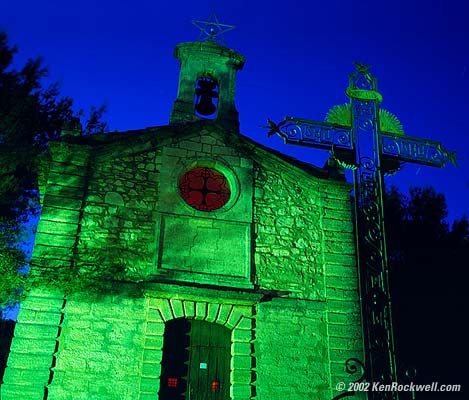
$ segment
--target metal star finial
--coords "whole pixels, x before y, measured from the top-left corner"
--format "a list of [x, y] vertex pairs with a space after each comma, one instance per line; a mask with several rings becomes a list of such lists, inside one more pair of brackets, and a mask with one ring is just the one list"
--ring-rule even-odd
[[371, 64], [366, 65], [359, 62], [353, 62], [353, 63], [357, 69], [357, 73], [358, 72], [368, 73], [368, 70], [371, 66]]
[[215, 41], [222, 45], [226, 45], [225, 44], [223, 33], [227, 32], [235, 28], [235, 26], [223, 24], [219, 23], [215, 13], [212, 13], [209, 17], [207, 21], [194, 20], [192, 21], [193, 25], [197, 27], [200, 31], [199, 40], [202, 41]]

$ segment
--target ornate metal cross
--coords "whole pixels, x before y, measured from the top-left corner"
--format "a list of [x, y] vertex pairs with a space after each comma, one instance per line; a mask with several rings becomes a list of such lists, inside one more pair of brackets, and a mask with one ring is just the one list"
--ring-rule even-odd
[[[318, 122], [288, 117], [278, 124], [268, 120], [270, 129], [269, 136], [275, 133], [282, 137], [286, 143], [329, 150], [337, 161], [343, 166], [354, 170], [355, 219], [360, 283], [363, 329], [365, 349], [365, 370], [367, 381], [388, 384], [397, 381], [388, 280], [388, 275], [383, 212], [383, 177], [385, 173], [397, 171], [402, 163], [407, 162], [439, 167], [444, 167], [448, 161], [455, 163], [455, 153], [450, 153], [438, 142], [406, 136], [402, 133], [390, 133], [381, 131], [379, 105], [383, 99], [377, 90], [377, 81], [368, 71], [369, 66], [355, 63], [357, 70], [351, 75], [346, 93], [350, 100], [351, 125], [347, 126], [324, 122]], [[387, 399], [398, 399], [398, 392], [371, 392], [367, 394], [370, 400]], [[352, 395], [344, 393], [336, 398]]]

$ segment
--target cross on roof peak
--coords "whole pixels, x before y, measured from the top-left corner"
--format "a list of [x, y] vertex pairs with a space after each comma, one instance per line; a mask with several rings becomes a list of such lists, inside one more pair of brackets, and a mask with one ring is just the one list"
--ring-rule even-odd
[[224, 24], [219, 23], [218, 19], [215, 13], [211, 13], [207, 20], [208, 21], [192, 20], [193, 25], [197, 27], [200, 31], [199, 40], [202, 41], [213, 41], [217, 42], [222, 45], [225, 45], [225, 42], [223, 34], [224, 33], [234, 29], [235, 26]]

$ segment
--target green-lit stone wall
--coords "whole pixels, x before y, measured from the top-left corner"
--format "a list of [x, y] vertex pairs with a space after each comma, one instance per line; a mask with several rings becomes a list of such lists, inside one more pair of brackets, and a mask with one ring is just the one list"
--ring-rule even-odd
[[57, 356], [52, 382], [49, 386], [49, 399], [78, 399], [82, 400], [93, 399], [134, 399], [140, 388], [144, 346], [143, 334], [144, 328], [144, 300], [128, 298], [121, 296], [93, 296], [87, 295], [86, 299], [73, 297], [67, 301], [64, 311], [64, 319], [61, 326]]
[[256, 240], [255, 263], [258, 282], [261, 288], [284, 291], [290, 294], [258, 306], [256, 337], [257, 385], [260, 399], [286, 398], [293, 399], [316, 398], [332, 398], [332, 390], [338, 382], [351, 380], [345, 372], [344, 363], [349, 357], [362, 358], [362, 351], [358, 287], [349, 184], [317, 178], [284, 164], [277, 159], [273, 165], [267, 158], [257, 165], [255, 179], [255, 220]]
[[88, 179], [88, 183], [82, 215], [77, 250], [77, 262], [86, 265], [91, 262], [93, 266], [121, 266], [125, 268], [129, 276], [138, 280], [147, 274], [152, 269], [155, 253], [155, 221], [157, 197], [158, 167], [155, 149], [150, 142], [138, 144], [131, 149], [124, 148], [122, 144], [97, 149], [94, 153]]
[[40, 268], [65, 270], [71, 267], [81, 222], [81, 215], [87, 183], [88, 169], [90, 153], [90, 147], [85, 145], [77, 145], [58, 142], [50, 144], [50, 153], [52, 158], [45, 169], [47, 183], [41, 194], [41, 216], [37, 231], [32, 263], [33, 271]]
[[327, 341], [327, 325], [325, 321], [325, 307], [323, 303], [296, 299], [274, 299], [273, 301], [261, 304], [257, 310], [256, 345], [257, 379], [258, 399], [291, 399], [298, 400], [307, 398], [330, 399], [330, 383]]
[[53, 361], [53, 357], [57, 344], [56, 340], [59, 334], [59, 326], [61, 322], [62, 310], [64, 301], [60, 293], [33, 291], [21, 304], [21, 309], [16, 326], [2, 386], [0, 387], [1, 399], [19, 399], [43, 400], [45, 387], [50, 377], [50, 371]]
[[321, 191], [327, 186], [316, 178], [309, 176], [297, 170], [292, 171], [286, 168], [270, 168], [259, 165], [256, 170], [256, 186], [255, 207], [257, 240], [256, 241], [256, 270], [261, 288], [290, 291], [296, 297], [312, 299], [325, 299], [323, 252], [323, 238], [321, 228]]
[[[237, 150], [225, 144], [223, 132], [211, 123], [209, 129], [202, 127], [188, 132], [186, 136], [161, 148], [160, 154], [161, 166], [161, 178], [158, 185], [159, 197], [157, 207], [157, 237], [159, 250], [154, 273], [161, 277], [186, 281], [240, 287], [253, 287], [251, 280], [251, 242], [253, 182], [252, 171], [252, 160], [241, 156]], [[179, 177], [194, 166], [205, 166], [217, 169], [227, 177], [231, 190], [231, 200], [221, 209], [210, 212], [199, 211], [191, 207], [184, 202], [178, 192]]]
[[[157, 399], [165, 322], [174, 318], [193, 318], [224, 325], [232, 331], [230, 397], [236, 400], [255, 398], [259, 400], [332, 398], [336, 381], [347, 380], [343, 363], [351, 356], [362, 358], [357, 276], [350, 203], [350, 185], [311, 174], [239, 136], [232, 136], [214, 123], [197, 122], [182, 128], [162, 128], [52, 144], [47, 186], [33, 259], [33, 269], [59, 270], [66, 274], [73, 270], [116, 271], [116, 279], [137, 281], [152, 280], [152, 284], [120, 285], [115, 293], [77, 293], [64, 297], [58, 290], [35, 290], [22, 305], [1, 393], [4, 400], [23, 398], [43, 400], [46, 389], [47, 400], [90, 399]], [[234, 196], [226, 206], [212, 213], [198, 211], [185, 204], [177, 192], [178, 176], [196, 165], [209, 166], [227, 175]]]
[[[124, 398], [131, 398], [131, 394], [137, 391], [140, 379], [142, 344], [143, 317], [140, 311], [142, 307], [142, 301], [116, 297], [94, 301], [91, 297], [90, 302], [69, 301], [66, 306], [66, 312], [62, 330], [59, 351], [54, 379], [50, 387], [51, 392], [55, 398], [88, 398], [117, 398], [117, 392]], [[112, 387], [108, 381], [112, 379]]]

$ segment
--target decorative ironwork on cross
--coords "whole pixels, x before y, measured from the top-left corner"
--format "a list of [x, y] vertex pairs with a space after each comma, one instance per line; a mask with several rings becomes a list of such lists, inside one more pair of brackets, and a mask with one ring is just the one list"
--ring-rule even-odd
[[224, 46], [225, 42], [223, 33], [233, 30], [235, 26], [224, 24], [219, 23], [218, 19], [215, 13], [211, 13], [207, 21], [194, 20], [192, 21], [193, 25], [197, 27], [200, 31], [199, 40], [202, 41], [215, 41]]
[[[345, 92], [350, 99], [351, 126], [344, 126], [332, 123], [320, 122], [289, 117], [277, 124], [268, 119], [268, 137], [276, 133], [283, 138], [285, 143], [329, 150], [334, 158], [343, 166], [354, 170], [354, 188], [357, 246], [360, 281], [362, 315], [365, 352], [365, 376], [368, 382], [377, 382], [389, 384], [397, 380], [388, 279], [388, 274], [383, 212], [383, 177], [385, 173], [396, 172], [403, 163], [408, 162], [439, 167], [444, 167], [448, 161], [456, 165], [455, 152], [449, 152], [438, 142], [392, 133], [381, 131], [379, 105], [383, 99], [377, 89], [377, 81], [369, 72], [370, 65], [355, 63], [356, 70], [349, 78], [349, 86]], [[387, 399], [398, 400], [398, 392], [371, 392], [367, 395], [370, 400]], [[353, 395], [353, 392], [344, 392], [336, 397], [337, 399]]]

